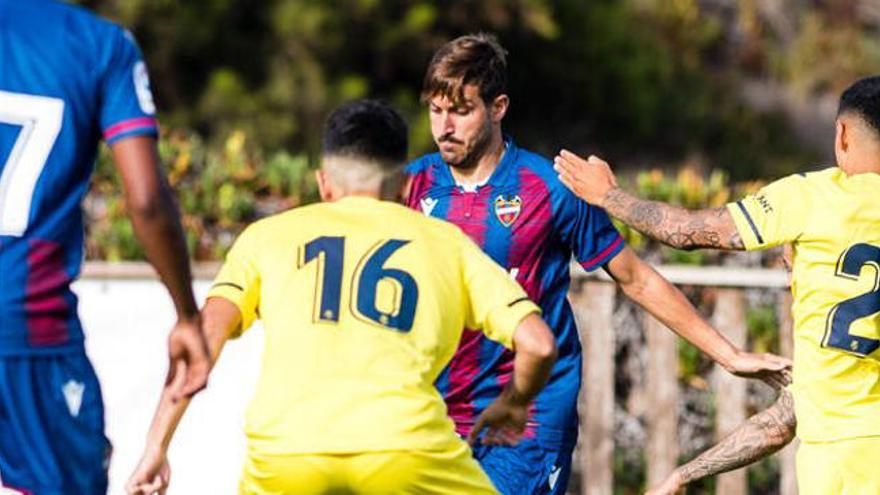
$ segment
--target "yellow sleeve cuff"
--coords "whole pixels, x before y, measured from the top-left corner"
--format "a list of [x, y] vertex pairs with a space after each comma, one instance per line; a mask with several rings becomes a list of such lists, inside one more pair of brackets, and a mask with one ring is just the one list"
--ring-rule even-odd
[[542, 312], [536, 304], [526, 297], [510, 302], [507, 306], [495, 310], [489, 314], [484, 332], [491, 340], [498, 342], [509, 349], [513, 350], [513, 337], [516, 330], [522, 320], [529, 315], [534, 313], [539, 314]]
[[749, 213], [745, 204], [742, 200], [725, 205], [730, 213], [734, 221], [737, 230], [747, 251], [761, 248], [764, 243], [760, 233], [754, 221], [753, 216]]
[[229, 337], [231, 338], [237, 338], [247, 329], [251, 326], [256, 318], [256, 315], [247, 312], [243, 310], [242, 300], [244, 293], [243, 289], [235, 284], [222, 282], [214, 285], [207, 294], [207, 298], [216, 297], [220, 297], [227, 300], [236, 306], [239, 310], [241, 314], [242, 320], [240, 328]]

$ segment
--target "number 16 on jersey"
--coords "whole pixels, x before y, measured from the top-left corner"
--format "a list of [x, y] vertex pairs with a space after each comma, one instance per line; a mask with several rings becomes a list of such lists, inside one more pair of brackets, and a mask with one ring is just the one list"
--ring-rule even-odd
[[[392, 239], [379, 241], [360, 258], [352, 278], [350, 308], [353, 315], [360, 320], [388, 329], [408, 333], [412, 328], [419, 296], [418, 285], [410, 273], [400, 269], [384, 267], [387, 260], [397, 251], [410, 242], [405, 240]], [[299, 265], [300, 269], [311, 262], [318, 262], [317, 277], [315, 283], [315, 322], [339, 323], [345, 254], [345, 237], [322, 236], [314, 239], [300, 249]], [[384, 281], [394, 287], [394, 307], [389, 311], [384, 311], [378, 307], [377, 300], [380, 284]]]

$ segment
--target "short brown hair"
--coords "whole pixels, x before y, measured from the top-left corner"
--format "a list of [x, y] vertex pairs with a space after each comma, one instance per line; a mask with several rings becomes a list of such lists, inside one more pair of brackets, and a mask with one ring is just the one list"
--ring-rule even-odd
[[445, 44], [434, 55], [428, 67], [423, 84], [421, 98], [424, 103], [438, 95], [443, 95], [455, 102], [460, 102], [464, 96], [464, 86], [468, 84], [476, 84], [483, 102], [490, 102], [506, 91], [507, 77], [506, 51], [502, 48], [494, 36], [486, 33], [478, 33], [459, 37]]

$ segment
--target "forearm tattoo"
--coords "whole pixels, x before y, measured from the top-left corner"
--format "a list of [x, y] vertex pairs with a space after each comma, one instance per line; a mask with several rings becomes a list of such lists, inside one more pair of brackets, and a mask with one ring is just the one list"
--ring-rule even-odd
[[793, 400], [790, 392], [783, 390], [778, 400], [769, 408], [753, 416], [727, 437], [692, 461], [678, 468], [682, 480], [685, 484], [707, 476], [725, 472], [745, 466], [770, 455], [788, 444], [795, 436], [796, 419]]
[[745, 248], [731, 216], [725, 207], [711, 209], [691, 211], [684, 208], [654, 201], [645, 200], [627, 193], [618, 187], [608, 192], [602, 206], [611, 215], [644, 234], [663, 243], [679, 249], [714, 248], [718, 249], [741, 250]]

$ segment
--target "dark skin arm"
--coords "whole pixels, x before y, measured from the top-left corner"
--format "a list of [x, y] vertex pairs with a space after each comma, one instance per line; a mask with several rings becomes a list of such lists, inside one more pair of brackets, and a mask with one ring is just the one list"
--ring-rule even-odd
[[586, 160], [563, 149], [556, 158], [554, 166], [561, 180], [575, 195], [592, 204], [599, 206], [631, 227], [660, 242], [679, 249], [689, 250], [701, 248], [709, 248], [729, 250], [741, 250], [745, 248], [732, 217], [725, 207], [699, 210], [692, 210], [656, 201], [645, 200], [624, 191], [619, 187], [609, 165], [598, 157], [591, 156]]
[[792, 441], [795, 436], [796, 422], [793, 399], [790, 392], [783, 390], [778, 400], [769, 408], [751, 417], [737, 429], [714, 446], [690, 462], [677, 468], [658, 486], [648, 491], [648, 495], [668, 495], [675, 494], [687, 484], [705, 477], [722, 473], [746, 466], [778, 451]]
[[[143, 246], [148, 260], [155, 269], [172, 298], [177, 314], [177, 321], [169, 335], [169, 368], [168, 383], [179, 383], [172, 394], [175, 400], [191, 396], [206, 386], [211, 361], [202, 328], [199, 313], [192, 290], [192, 280], [187, 249], [173, 196], [162, 172], [155, 139], [148, 136], [136, 136], [120, 140], [111, 146], [114, 161], [123, 183], [126, 201], [136, 236]], [[176, 381], [174, 375], [179, 372], [185, 373], [185, 380]]]

